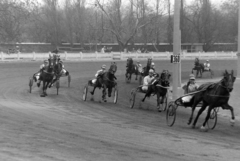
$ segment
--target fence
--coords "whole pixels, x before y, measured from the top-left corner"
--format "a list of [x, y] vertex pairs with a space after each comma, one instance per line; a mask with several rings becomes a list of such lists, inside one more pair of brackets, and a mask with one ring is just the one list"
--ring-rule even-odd
[[[66, 53], [60, 53], [61, 58], [67, 60], [88, 60], [86, 61], [92, 60], [96, 61], [97, 60], [125, 60], [130, 57], [134, 59], [143, 60], [141, 59], [145, 60], [147, 58], [151, 58], [155, 60], [160, 60], [169, 59], [172, 54], [172, 52], [159, 52], [139, 53], [125, 53], [121, 52], [103, 53], [96, 52], [94, 53], [81, 53], [83, 52], [77, 53], [70, 53], [64, 52]], [[182, 52], [181, 54], [181, 58], [184, 59], [193, 59], [197, 57], [205, 59], [233, 59], [237, 58], [236, 53], [238, 52], [193, 52], [195, 53]], [[34, 53], [36, 52], [30, 53], [19, 53], [21, 52], [9, 54], [1, 52], [0, 54], [1, 58], [2, 61], [7, 60], [15, 59], [16, 60], [32, 60], [47, 59], [51, 53]]]

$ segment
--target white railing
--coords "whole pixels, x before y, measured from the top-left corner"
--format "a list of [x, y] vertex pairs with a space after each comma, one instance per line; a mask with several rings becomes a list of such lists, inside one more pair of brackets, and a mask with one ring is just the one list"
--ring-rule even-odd
[[[100, 60], [125, 60], [130, 57], [134, 59], [143, 60], [141, 59], [145, 60], [147, 58], [151, 58], [155, 60], [159, 60], [170, 59], [170, 55], [172, 55], [172, 52], [159, 52], [139, 53], [125, 53], [121, 52], [103, 53], [96, 52], [94, 53], [81, 53], [83, 52], [77, 53], [70, 53], [64, 52], [66, 53], [60, 53], [61, 58], [67, 60], [95, 60], [93, 61]], [[192, 53], [184, 52], [182, 53], [181, 54], [181, 58], [184, 59], [193, 59], [197, 57], [204, 59], [233, 59], [237, 58], [236, 53], [238, 52], [196, 52]], [[1, 52], [0, 55], [0, 60], [9, 60], [13, 59], [18, 60], [36, 60], [47, 59], [51, 53], [34, 53], [36, 52], [30, 53], [17, 53], [9, 54]]]

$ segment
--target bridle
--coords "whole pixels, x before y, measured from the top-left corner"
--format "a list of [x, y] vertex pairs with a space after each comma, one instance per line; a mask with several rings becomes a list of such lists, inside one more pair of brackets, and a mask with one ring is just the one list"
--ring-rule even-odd
[[229, 94], [228, 96], [224, 96], [211, 94], [206, 94], [210, 96], [221, 97], [230, 97], [230, 90], [229, 88], [223, 85], [222, 84], [223, 80], [224, 81], [224, 78], [221, 80], [217, 83], [216, 84], [218, 89], [218, 87], [222, 87], [222, 88], [226, 89], [227, 93], [228, 94]]

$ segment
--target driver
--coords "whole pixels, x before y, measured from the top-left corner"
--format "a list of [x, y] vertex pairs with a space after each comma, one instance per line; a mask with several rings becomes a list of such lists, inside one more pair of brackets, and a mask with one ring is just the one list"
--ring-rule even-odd
[[153, 69], [155, 73], [155, 63], [153, 62], [152, 62], [150, 68], [151, 69]]
[[142, 90], [143, 92], [147, 92], [148, 88], [148, 86], [152, 84], [152, 80], [153, 81], [155, 77], [153, 76], [154, 72], [153, 69], [150, 69], [149, 71], [149, 75], [145, 77], [144, 76]]
[[204, 70], [209, 71], [210, 71], [210, 65], [209, 60], [205, 60], [207, 61], [204, 63]]
[[44, 63], [40, 65], [40, 69], [38, 73], [36, 74], [35, 78], [35, 82], [38, 81], [37, 85], [39, 88], [41, 81], [41, 80], [40, 76], [43, 71], [44, 70], [48, 67], [49, 63], [48, 60], [44, 60]]
[[[184, 94], [192, 93], [193, 92], [197, 91], [197, 90], [199, 86], [195, 81], [195, 76], [192, 74], [189, 75], [189, 81], [181, 88], [184, 90]], [[193, 96], [194, 95], [189, 95], [182, 98], [183, 103], [184, 102], [190, 102], [190, 101]]]
[[101, 76], [106, 70], [106, 66], [104, 63], [101, 68], [101, 69], [96, 72], [95, 77], [92, 81], [93, 84], [95, 84], [97, 80], [97, 77], [98, 79], [100, 75]]
[[139, 73], [141, 73], [143, 71], [142, 66], [139, 60], [138, 59], [136, 66]]

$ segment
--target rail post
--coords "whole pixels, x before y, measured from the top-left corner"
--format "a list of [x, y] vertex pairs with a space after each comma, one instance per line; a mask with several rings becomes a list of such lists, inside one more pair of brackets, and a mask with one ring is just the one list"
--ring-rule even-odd
[[20, 51], [18, 51], [17, 56], [17, 60], [21, 59], [20, 58]]
[[1, 53], [1, 60], [3, 61], [4, 60], [3, 53], [2, 51]]
[[95, 56], [97, 60], [98, 58], [98, 53], [99, 52], [95, 51]]
[[65, 50], [65, 60], [67, 60], [67, 52]]
[[82, 60], [82, 52], [80, 50], [80, 60]]
[[33, 60], [37, 59], [35, 57], [35, 52], [33, 52]]

